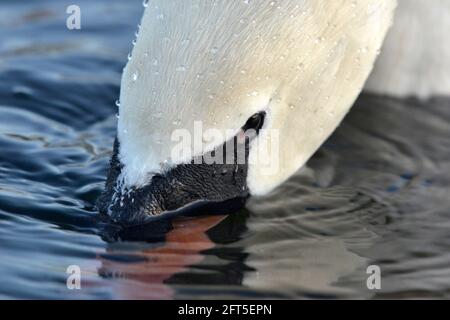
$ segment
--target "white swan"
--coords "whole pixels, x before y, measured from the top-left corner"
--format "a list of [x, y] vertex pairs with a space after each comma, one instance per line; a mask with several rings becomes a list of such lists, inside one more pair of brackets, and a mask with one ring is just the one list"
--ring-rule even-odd
[[[108, 211], [118, 211], [135, 201], [136, 195], [127, 196], [131, 190], [142, 190], [152, 182], [154, 176], [162, 177], [181, 164], [188, 163], [191, 159], [172, 156], [174, 143], [171, 138], [173, 131], [178, 128], [192, 129], [196, 120], [201, 120], [204, 129], [215, 128], [224, 131], [224, 139], [219, 144], [203, 143], [203, 151], [210, 151], [235, 135], [251, 116], [260, 111], [266, 111], [263, 129], [258, 137], [251, 142], [245, 189], [256, 195], [265, 194], [284, 181], [303, 165], [340, 123], [360, 92], [372, 68], [392, 19], [396, 0], [294, 0], [216, 1], [154, 0], [149, 2], [142, 19], [140, 32], [130, 60], [123, 73], [120, 101], [120, 116], [118, 124], [118, 141], [120, 145], [116, 151], [116, 168], [110, 176], [109, 185], [110, 192], [104, 201], [109, 202]], [[258, 155], [259, 142], [267, 141], [270, 150], [276, 147], [280, 150], [278, 170], [268, 175], [261, 164], [252, 162]], [[271, 145], [270, 130], [277, 130], [280, 138], [279, 145]], [[183, 191], [190, 186], [176, 177], [170, 181], [179, 183]], [[208, 185], [207, 177], [200, 176], [201, 183]], [[143, 207], [154, 206], [147, 203]]]

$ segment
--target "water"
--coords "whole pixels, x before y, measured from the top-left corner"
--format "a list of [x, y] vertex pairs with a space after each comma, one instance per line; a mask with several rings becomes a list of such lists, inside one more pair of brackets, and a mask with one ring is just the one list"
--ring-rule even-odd
[[[211, 216], [155, 225], [146, 242], [116, 241], [120, 234], [97, 218], [94, 203], [103, 186], [116, 127], [116, 101], [118, 97], [120, 77], [142, 10], [142, 1], [78, 1], [82, 11], [82, 31], [68, 31], [65, 27], [65, 8], [72, 3], [57, 0], [19, 2], [11, 0], [0, 3], [0, 222], [0, 298], [116, 298], [450, 298], [450, 292], [450, 129], [450, 99], [438, 98], [423, 103], [413, 100], [398, 101], [370, 96], [363, 96], [338, 130], [301, 172], [272, 194], [262, 199], [251, 199], [246, 210], [227, 216]], [[66, 267], [79, 264], [82, 271], [82, 290], [73, 291], [66, 288]], [[380, 266], [382, 273], [382, 290], [368, 291], [366, 268], [374, 264]]]

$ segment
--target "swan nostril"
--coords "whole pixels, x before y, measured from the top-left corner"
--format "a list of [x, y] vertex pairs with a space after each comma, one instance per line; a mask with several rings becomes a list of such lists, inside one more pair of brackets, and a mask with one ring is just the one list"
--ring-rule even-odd
[[255, 130], [258, 134], [259, 131], [262, 127], [263, 126], [266, 113], [264, 110], [253, 115], [248, 119], [246, 123], [242, 128], [242, 129], [244, 132], [251, 129]]

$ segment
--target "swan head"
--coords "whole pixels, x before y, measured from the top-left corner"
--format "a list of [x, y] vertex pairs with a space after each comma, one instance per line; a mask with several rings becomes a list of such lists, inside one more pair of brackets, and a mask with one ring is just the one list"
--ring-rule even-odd
[[[98, 202], [100, 210], [107, 214], [115, 221], [127, 226], [146, 223], [157, 217], [184, 214], [199, 214], [206, 213], [225, 214], [241, 208], [249, 194], [247, 182], [248, 160], [251, 142], [257, 137], [264, 123], [265, 111], [253, 114], [235, 136], [209, 151], [200, 153], [191, 159], [191, 154], [188, 161], [169, 166], [161, 171], [147, 174], [148, 180], [140, 184], [126, 185], [123, 162], [120, 158], [120, 145], [119, 138], [115, 140], [106, 187]], [[180, 146], [189, 152], [190, 148], [183, 144]], [[217, 141], [224, 139], [219, 134]]]
[[[156, 0], [150, 2], [143, 16], [137, 40], [130, 59], [123, 72], [117, 137], [105, 191], [99, 201], [100, 210], [106, 212], [115, 220], [129, 224], [146, 222], [152, 217], [179, 210], [198, 203], [220, 203], [253, 195], [265, 195], [298, 170], [336, 128], [354, 102], [370, 72], [392, 18], [396, 0], [374, 1], [370, 0], [330, 2], [326, 0], [246, 1], [212, 1]], [[211, 163], [197, 160], [214, 157], [216, 161], [230, 153], [235, 156], [228, 160]], [[227, 152], [232, 146], [241, 151]]]

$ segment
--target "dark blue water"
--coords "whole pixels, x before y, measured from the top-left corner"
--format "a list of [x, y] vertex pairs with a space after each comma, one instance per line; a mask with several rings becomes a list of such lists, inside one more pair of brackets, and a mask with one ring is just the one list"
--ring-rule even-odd
[[[66, 9], [72, 2], [59, 0], [19, 1], [9, 0], [0, 4], [0, 298], [53, 298], [57, 299], [152, 298], [450, 298], [450, 290], [450, 99], [436, 97], [429, 101], [399, 100], [363, 95], [339, 129], [302, 171], [268, 197], [251, 199], [246, 209], [231, 215], [181, 219], [155, 225], [147, 232], [148, 242], [126, 241], [124, 235], [98, 218], [94, 202], [102, 190], [115, 133], [117, 107], [114, 102], [118, 98], [121, 73], [143, 10], [140, 0], [76, 1], [82, 12], [82, 30], [70, 31], [65, 27]], [[382, 269], [382, 289], [373, 291], [366, 288], [367, 266], [376, 264]], [[82, 290], [69, 290], [66, 285], [68, 265], [78, 265], [82, 271]]]

